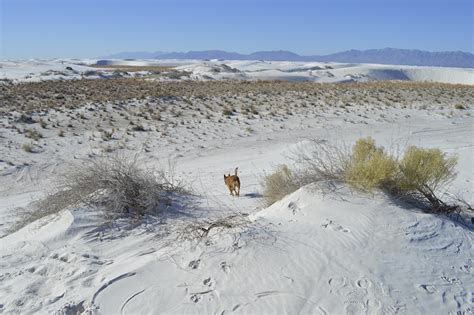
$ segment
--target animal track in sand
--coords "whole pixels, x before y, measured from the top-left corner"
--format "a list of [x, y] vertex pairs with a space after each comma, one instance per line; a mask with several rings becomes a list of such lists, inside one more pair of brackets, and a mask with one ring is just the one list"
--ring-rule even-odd
[[190, 296], [190, 300], [195, 303], [198, 303], [200, 301], [201, 297], [202, 296], [198, 295], [194, 294], [195, 295]]
[[[189, 294], [191, 294], [190, 299], [192, 302], [197, 303], [203, 298], [203, 296], [208, 294], [214, 292], [214, 289], [209, 289], [211, 290], [208, 290], [200, 292], [193, 292]], [[212, 295], [210, 298], [212, 299]]]
[[212, 287], [214, 284], [214, 282], [213, 282], [211, 277], [207, 278], [203, 280], [203, 285], [210, 287]]
[[344, 306], [346, 313], [350, 314], [367, 313], [373, 313], [379, 311], [382, 306], [381, 302], [377, 297], [384, 293], [383, 287], [375, 284], [372, 280], [364, 277], [354, 280], [350, 280], [343, 276], [338, 276], [328, 278], [329, 292], [332, 294], [342, 297], [344, 301]]
[[295, 215], [300, 209], [297, 205], [296, 203], [292, 202], [291, 201], [288, 205], [288, 209], [291, 210], [293, 215]]
[[441, 275], [441, 279], [445, 281], [446, 283], [451, 284], [462, 284], [462, 283], [459, 279], [455, 278], [451, 278], [443, 275], [442, 277]]
[[231, 268], [231, 265], [224, 261], [220, 263], [220, 266], [223, 272], [224, 271], [225, 273], [229, 273]]
[[189, 262], [188, 267], [192, 269], [198, 269], [199, 266], [201, 261], [200, 259], [196, 259], [198, 260], [193, 260]]
[[343, 277], [335, 277], [333, 278], [329, 278], [328, 283], [330, 285], [331, 289], [330, 288], [330, 293], [335, 293], [339, 295], [340, 295], [340, 289], [341, 289], [347, 286], [347, 278]]
[[366, 289], [370, 288], [373, 284], [371, 280], [367, 279], [361, 279], [356, 282], [356, 283], [359, 288]]
[[336, 223], [332, 220], [327, 219], [326, 218], [325, 223], [324, 222], [321, 226], [326, 229], [330, 229], [334, 231], [340, 231], [345, 233], [350, 232], [350, 230]]

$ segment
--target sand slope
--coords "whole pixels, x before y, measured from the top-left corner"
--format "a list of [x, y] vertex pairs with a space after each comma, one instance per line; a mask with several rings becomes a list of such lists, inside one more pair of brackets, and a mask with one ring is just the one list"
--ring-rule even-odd
[[[262, 104], [260, 97], [273, 100], [265, 106], [276, 110], [280, 104], [290, 104], [271, 116], [262, 105], [254, 116], [239, 108], [250, 103], [248, 96], [231, 103], [230, 98], [184, 99], [134, 100], [119, 109], [107, 105], [65, 110], [50, 110], [47, 129], [38, 124], [18, 122], [16, 115], [2, 117], [3, 127], [0, 131], [0, 234], [0, 311], [7, 314], [30, 313], [154, 314], [159, 313], [227, 314], [231, 313], [260, 314], [467, 314], [473, 311], [474, 265], [473, 253], [474, 233], [470, 218], [427, 214], [379, 193], [363, 194], [338, 184], [332, 192], [312, 185], [302, 188], [269, 207], [263, 204], [261, 178], [280, 163], [291, 163], [288, 154], [308, 144], [308, 138], [335, 143], [353, 143], [356, 138], [370, 136], [387, 149], [396, 150], [410, 144], [426, 147], [436, 147], [459, 156], [458, 175], [449, 191], [473, 203], [473, 111], [464, 96], [454, 95], [441, 105], [421, 97], [415, 105], [382, 103], [390, 94], [380, 94], [380, 104], [375, 97], [359, 103], [337, 106], [337, 98], [319, 106], [301, 105], [318, 102], [306, 94], [289, 92], [276, 95], [251, 95], [253, 104]], [[144, 167], [162, 167], [170, 156], [177, 159], [176, 171], [192, 189], [193, 195], [176, 201], [161, 217], [148, 217], [138, 224], [124, 219], [111, 222], [103, 219], [100, 212], [84, 207], [74, 207], [32, 223], [7, 236], [6, 230], [16, 216], [15, 207], [25, 207], [45, 194], [69, 163], [93, 158], [110, 151], [131, 154], [140, 153], [139, 162]], [[213, 229], [207, 238], [189, 238], [188, 225], [236, 214], [244, 222], [231, 229]], [[143, 107], [150, 102], [162, 113], [159, 121], [145, 120], [154, 127], [148, 131], [133, 131]], [[238, 199], [229, 196], [222, 177], [237, 166], [240, 171], [242, 194]], [[17, 131], [35, 127], [45, 135], [36, 142], [37, 153], [24, 152], [22, 144], [34, 141]], [[104, 122], [112, 118], [116, 131], [110, 139], [104, 140], [96, 125], [111, 129]], [[210, 105], [216, 116], [194, 116], [202, 103]], [[233, 104], [237, 109], [230, 117], [224, 117], [218, 103]], [[165, 110], [174, 106], [183, 111], [179, 115]], [[125, 112], [135, 124], [118, 119]], [[455, 109], [455, 104], [462, 101], [465, 109]], [[66, 129], [64, 136], [58, 136], [59, 127]], [[257, 69], [260, 65], [247, 63], [246, 67]]]
[[[97, 60], [93, 59], [75, 60], [60, 60], [0, 61], [0, 79], [11, 79], [17, 82], [28, 81], [87, 78], [92, 79], [113, 77], [119, 75], [148, 77], [151, 73], [147, 71], [114, 73], [111, 69], [96, 68], [88, 66], [94, 64], [106, 66], [168, 66], [176, 67], [177, 70], [186, 72], [185, 79], [206, 80], [230, 79], [235, 80], [281, 80], [327, 82], [342, 82], [384, 80], [397, 80], [422, 81], [474, 85], [474, 69], [466, 68], [431, 67], [394, 65], [362, 64], [350, 64], [327, 62], [300, 62], [278, 61], [236, 61], [214, 60], [209, 61], [197, 60]], [[166, 80], [170, 78], [160, 78]]]

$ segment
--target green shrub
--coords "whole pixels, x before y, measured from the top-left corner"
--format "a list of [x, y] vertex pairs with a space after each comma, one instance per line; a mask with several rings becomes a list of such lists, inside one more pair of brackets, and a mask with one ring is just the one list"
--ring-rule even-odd
[[371, 137], [358, 139], [352, 149], [352, 153], [345, 171], [345, 180], [351, 185], [359, 189], [370, 191], [376, 188], [386, 187], [393, 180], [397, 167], [396, 160], [384, 152], [382, 148], [376, 147], [375, 142]]
[[227, 116], [231, 116], [233, 113], [233, 109], [228, 107], [225, 107], [223, 110], [223, 115]]
[[37, 141], [41, 138], [43, 138], [43, 136], [40, 132], [35, 129], [28, 129], [26, 130], [25, 131], [25, 135], [26, 137], [34, 140]]
[[274, 172], [264, 177], [264, 193], [263, 193], [268, 205], [270, 205], [298, 189], [299, 187], [296, 182], [295, 178], [290, 170], [287, 165], [280, 165]]
[[440, 190], [452, 181], [456, 175], [455, 168], [457, 164], [457, 157], [453, 156], [448, 156], [439, 149], [425, 149], [414, 146], [410, 146], [406, 151], [402, 159], [399, 164], [400, 174], [401, 175], [398, 181], [398, 186], [401, 192], [417, 194], [427, 199], [435, 211], [447, 206], [443, 203], [437, 195]]
[[22, 145], [22, 149], [27, 152], [30, 153], [34, 153], [35, 149], [35, 148], [34, 144], [30, 143], [26, 143]]

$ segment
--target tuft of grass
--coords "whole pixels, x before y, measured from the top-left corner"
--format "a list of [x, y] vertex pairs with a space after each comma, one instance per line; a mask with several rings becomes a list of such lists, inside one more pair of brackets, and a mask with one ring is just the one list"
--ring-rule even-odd
[[223, 115], [227, 116], [231, 116], [233, 113], [233, 109], [228, 107], [224, 108], [222, 112], [223, 112]]
[[[144, 132], [148, 131], [149, 130], [145, 127], [146, 126], [140, 123], [136, 124], [132, 129], [133, 131]], [[132, 122], [131, 125], [133, 125]]]
[[113, 129], [109, 131], [107, 130], [102, 130], [101, 132], [101, 136], [103, 141], [107, 141], [112, 140], [115, 132], [115, 128], [113, 128]]
[[26, 152], [30, 153], [34, 153], [35, 149], [35, 148], [34, 144], [28, 143], [26, 143], [22, 145], [22, 149]]
[[280, 165], [274, 172], [270, 174], [265, 176], [263, 181], [264, 189], [263, 195], [268, 205], [270, 205], [279, 200], [285, 196], [297, 190], [300, 186], [297, 184], [296, 179], [290, 170], [287, 165]]
[[42, 119], [40, 119], [40, 126], [44, 129], [48, 128], [46, 127], [48, 126], [46, 121]]
[[36, 141], [37, 141], [41, 138], [43, 138], [43, 136], [40, 132], [35, 129], [28, 129], [26, 130], [25, 131], [25, 137], [32, 139]]

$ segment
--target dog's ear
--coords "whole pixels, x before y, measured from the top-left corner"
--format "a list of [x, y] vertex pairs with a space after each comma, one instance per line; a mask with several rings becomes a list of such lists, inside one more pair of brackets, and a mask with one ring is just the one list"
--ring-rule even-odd
[[226, 175], [224, 173], [224, 179], [226, 179]]

